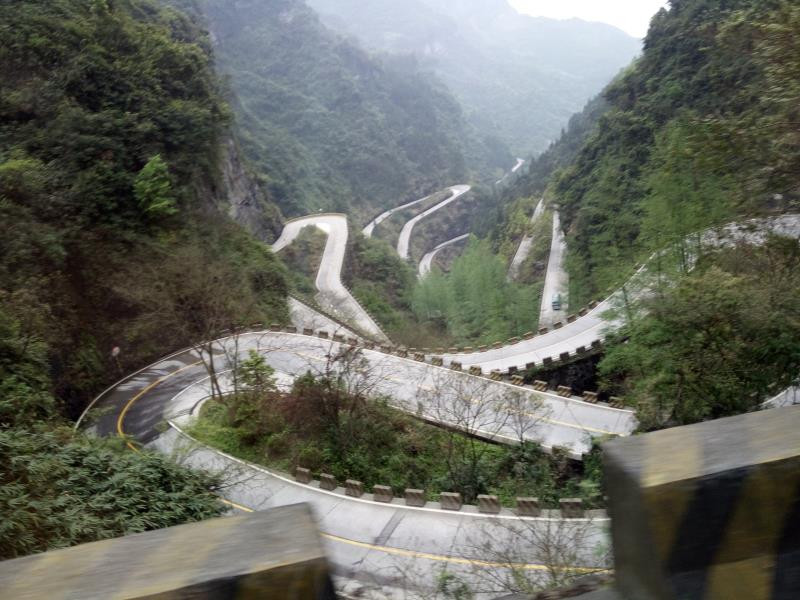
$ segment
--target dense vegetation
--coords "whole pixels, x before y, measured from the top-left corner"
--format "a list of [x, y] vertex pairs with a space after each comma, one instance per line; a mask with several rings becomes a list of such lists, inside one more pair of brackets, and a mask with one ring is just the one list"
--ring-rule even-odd
[[418, 284], [414, 291], [413, 302], [414, 311], [420, 320], [445, 331], [458, 343], [479, 345], [503, 341], [535, 329], [538, 323], [541, 285], [522, 286], [507, 280], [508, 264], [492, 252], [488, 242], [473, 237], [464, 253], [453, 262], [450, 272], [444, 275], [436, 268]]
[[[28, 0], [0, 3], [0, 249], [0, 452], [2, 479], [0, 545], [4, 557], [202, 518], [219, 512], [216, 500], [207, 493], [213, 483], [207, 476], [185, 472], [162, 458], [122, 453], [116, 445], [85, 439], [62, 428], [65, 416], [75, 418], [98, 388], [146, 361], [224, 327], [251, 320], [280, 320], [286, 317], [284, 272], [270, 253], [217, 211], [226, 199], [219, 173], [229, 119], [212, 69], [208, 39], [187, 17], [148, 0]], [[109, 353], [115, 345], [122, 350], [116, 362]]]
[[599, 366], [600, 373], [612, 388], [625, 392], [636, 406], [642, 428], [651, 429], [695, 422], [753, 410], [766, 398], [793, 384], [800, 368], [800, 241], [775, 237], [762, 247], [747, 245], [724, 249], [704, 256], [695, 269], [674, 281], [669, 277], [662, 277], [652, 297], [641, 303]]
[[368, 238], [357, 232], [349, 237], [343, 279], [359, 302], [375, 317], [393, 341], [415, 347], [421, 347], [428, 333], [421, 329], [415, 321], [411, 308], [411, 294], [416, 281], [416, 273], [409, 263], [400, 259], [394, 248], [381, 239]]
[[469, 177], [471, 173], [511, 163], [511, 156], [503, 148], [487, 146], [473, 134], [458, 103], [436, 79], [421, 71], [415, 61], [406, 57], [374, 57], [325, 28], [312, 10], [299, 0], [253, 0], [233, 2], [222, 0], [172, 0], [176, 4], [202, 11], [215, 38], [219, 69], [228, 76], [238, 100], [234, 104], [245, 151], [266, 179], [273, 197], [287, 215], [305, 214], [319, 209], [345, 211], [366, 220], [377, 208], [393, 206]]
[[235, 394], [209, 401], [189, 433], [201, 440], [239, 457], [288, 472], [299, 466], [334, 475], [341, 482], [348, 478], [362, 481], [369, 491], [374, 484], [390, 485], [399, 496], [408, 487], [424, 489], [433, 501], [441, 491], [455, 491], [462, 494], [466, 502], [474, 502], [478, 494], [496, 493], [511, 507], [517, 495], [538, 496], [543, 502], [557, 505], [558, 497], [581, 496], [592, 506], [601, 501], [599, 491], [599, 464], [593, 454], [585, 467], [572, 463], [562, 451], [548, 457], [535, 443], [527, 442], [519, 446], [492, 445], [463, 434], [428, 425], [404, 412], [398, 411], [370, 393], [375, 384], [370, 375], [362, 377], [353, 375], [364, 369], [356, 352], [341, 354], [320, 373], [298, 378], [289, 392], [281, 393], [276, 388], [263, 357], [253, 353], [240, 366], [240, 379], [248, 383]]
[[[320, 12], [324, 21], [335, 29], [355, 36], [369, 47], [402, 55], [412, 54], [443, 79], [464, 107], [469, 118], [486, 138], [498, 139], [511, 148], [515, 155], [525, 157], [544, 151], [557, 136], [571, 115], [576, 112], [640, 51], [639, 41], [608, 25], [575, 20], [561, 21], [520, 15], [504, 0], [369, 0], [310, 0], [309, 4]], [[500, 165], [504, 170], [513, 166], [513, 160]]]
[[642, 58], [604, 92], [610, 106], [574, 163], [563, 172], [555, 187], [570, 247], [571, 296], [578, 304], [621, 282], [634, 262], [698, 229], [743, 215], [790, 207], [797, 201], [799, 152], [797, 136], [798, 68], [797, 33], [800, 29], [800, 10], [795, 3], [783, 0], [758, 1], [676, 0], [654, 18]]

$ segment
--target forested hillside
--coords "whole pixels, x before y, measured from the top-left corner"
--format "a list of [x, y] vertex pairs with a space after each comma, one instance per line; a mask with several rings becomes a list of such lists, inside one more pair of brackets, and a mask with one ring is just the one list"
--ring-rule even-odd
[[470, 178], [473, 174], [487, 174], [514, 162], [506, 149], [496, 140], [482, 140], [468, 124], [457, 101], [438, 80], [421, 71], [415, 59], [407, 57], [373, 56], [324, 27], [312, 10], [299, 0], [172, 0], [175, 4], [201, 11], [214, 37], [219, 69], [229, 78], [245, 152], [265, 177], [273, 197], [287, 215], [296, 216], [321, 209], [351, 212], [366, 220], [380, 209]]
[[587, 101], [598, 93], [640, 50], [640, 42], [610, 25], [573, 20], [563, 21], [519, 15], [505, 0], [409, 0], [402, 2], [391, 0], [309, 0], [309, 4], [320, 12], [324, 21], [332, 27], [356, 37], [371, 48], [417, 56], [424, 67], [438, 74], [461, 102], [471, 120], [480, 130], [499, 137], [516, 155], [525, 157], [544, 151], [557, 136], [572, 114], [578, 112]]
[[611, 339], [599, 368], [606, 389], [637, 406], [642, 427], [650, 429], [750, 411], [773, 394], [797, 381], [800, 370], [800, 307], [797, 302], [800, 247], [796, 239], [773, 238], [762, 248], [746, 244], [724, 249], [701, 248], [696, 231], [749, 217], [799, 211], [800, 199], [800, 6], [787, 0], [674, 0], [652, 20], [643, 56], [605, 90], [604, 99], [593, 105], [510, 192], [512, 204], [505, 217], [490, 225], [496, 239], [515, 226], [516, 209], [544, 191], [559, 208], [568, 239], [568, 268], [571, 282], [570, 305], [576, 307], [625, 283], [637, 264], [657, 256], [653, 293], [618, 307], [626, 326]]
[[284, 270], [267, 248], [226, 218], [229, 207], [224, 173], [235, 149], [229, 138], [229, 110], [222, 100], [206, 35], [184, 16], [151, 0], [29, 0], [0, 3], [0, 304], [0, 552], [2, 558], [217, 515], [220, 506], [209, 492], [215, 484], [213, 478], [183, 470], [165, 458], [123, 451], [121, 445], [89, 439], [65, 426], [103, 386], [166, 352], [193, 343], [212, 331], [245, 322], [286, 319]]
[[604, 93], [611, 106], [575, 160], [558, 179], [554, 189], [568, 234], [573, 301], [577, 304], [621, 282], [632, 265], [660, 246], [676, 241], [695, 230], [740, 216], [787, 208], [797, 201], [799, 148], [798, 135], [798, 6], [792, 2], [777, 0], [762, 1], [676, 0], [654, 18], [642, 58]]

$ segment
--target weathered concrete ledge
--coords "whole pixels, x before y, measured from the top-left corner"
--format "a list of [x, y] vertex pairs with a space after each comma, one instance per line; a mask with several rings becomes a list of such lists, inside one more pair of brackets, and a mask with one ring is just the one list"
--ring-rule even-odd
[[71, 548], [0, 562], [0, 598], [11, 600], [78, 598], [85, 600], [114, 598], [118, 600], [188, 598], [223, 600], [238, 598], [290, 598], [320, 600], [332, 600], [336, 598], [329, 575], [328, 566], [309, 507], [298, 504], [240, 516], [221, 518], [77, 546]]

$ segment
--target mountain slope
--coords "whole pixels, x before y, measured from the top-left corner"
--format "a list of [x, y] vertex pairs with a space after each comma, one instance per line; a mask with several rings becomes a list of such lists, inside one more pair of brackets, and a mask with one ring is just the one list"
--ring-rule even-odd
[[610, 107], [568, 168], [556, 182], [555, 195], [561, 207], [570, 247], [570, 269], [577, 301], [587, 299], [620, 282], [633, 263], [646, 257], [656, 248], [683, 240], [688, 233], [739, 216], [788, 207], [797, 196], [800, 148], [797, 136], [797, 107], [800, 103], [796, 33], [800, 30], [800, 17], [796, 4], [782, 0], [761, 1], [677, 0], [656, 16], [646, 40], [643, 58], [604, 92]]
[[453, 91], [465, 107], [470, 118], [481, 130], [495, 133], [518, 155], [525, 156], [542, 151], [555, 139], [571, 115], [576, 112], [640, 51], [640, 42], [609, 25], [577, 21], [559, 21], [520, 15], [503, 0], [488, 2], [481, 0], [410, 0], [406, 2], [343, 0], [310, 0], [309, 4], [320, 12], [324, 21], [338, 30], [357, 37], [371, 48], [415, 55], [429, 68], [436, 72]]
[[0, 3], [0, 513], [0, 559], [212, 517], [222, 510], [212, 492], [219, 482], [211, 476], [183, 468], [168, 458], [129, 450], [121, 440], [101, 440], [73, 431], [70, 423], [103, 387], [159, 356], [237, 324], [287, 319], [285, 271], [269, 250], [228, 219], [230, 183], [237, 179], [236, 204], [260, 204], [273, 211], [250, 220], [254, 229], [273, 227], [274, 210], [255, 181], [249, 181], [230, 138], [229, 114], [213, 71], [207, 35], [185, 16], [150, 0], [24, 0]]
[[201, 9], [214, 36], [219, 70], [228, 76], [237, 101], [234, 105], [247, 155], [266, 176], [272, 195], [289, 216], [322, 209], [351, 211], [365, 217], [406, 197], [423, 195], [435, 188], [463, 180], [473, 173], [507, 165], [511, 156], [497, 143], [490, 148], [471, 131], [457, 102], [438, 81], [420, 71], [414, 60], [388, 57], [373, 57], [325, 28], [310, 9], [298, 0], [202, 0], [188, 3]]

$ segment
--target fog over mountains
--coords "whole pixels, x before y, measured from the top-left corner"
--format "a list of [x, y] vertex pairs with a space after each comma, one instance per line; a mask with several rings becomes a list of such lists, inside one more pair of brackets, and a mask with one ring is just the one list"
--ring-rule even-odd
[[420, 58], [424, 66], [436, 72], [462, 103], [470, 118], [480, 129], [500, 136], [516, 154], [525, 155], [542, 151], [558, 136], [572, 114], [576, 113], [637, 55], [641, 47], [639, 40], [610, 25], [574, 20], [563, 21], [519, 15], [505, 0], [369, 0], [307, 0], [328, 26], [340, 32], [357, 38], [369, 49], [399, 53], [412, 53]]

